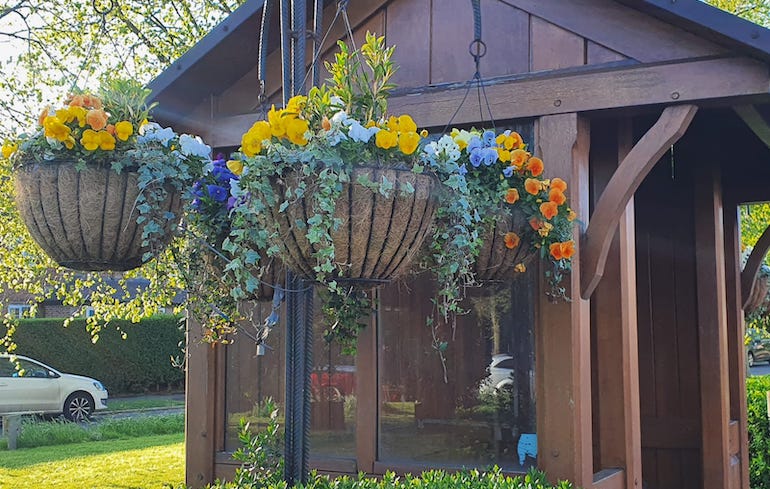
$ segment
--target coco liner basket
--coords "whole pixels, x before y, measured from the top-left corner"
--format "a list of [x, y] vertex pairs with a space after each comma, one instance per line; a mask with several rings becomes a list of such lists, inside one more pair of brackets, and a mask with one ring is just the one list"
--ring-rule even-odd
[[[49, 256], [62, 266], [76, 270], [91, 271], [113, 270], [118, 271], [130, 270], [141, 265], [143, 254], [148, 250], [141, 246], [143, 225], [136, 222], [139, 212], [135, 206], [139, 192], [136, 173], [127, 172], [119, 174], [108, 168], [89, 166], [79, 171], [69, 162], [50, 162], [43, 164], [28, 164], [14, 170], [15, 199], [23, 220], [33, 238]], [[181, 217], [181, 200], [178, 192], [170, 191], [160, 206], [159, 215], [171, 212]], [[165, 246], [170, 240], [173, 221], [166, 224], [160, 245]]]
[[523, 213], [517, 210], [493, 221], [486, 230], [482, 238], [482, 244], [479, 255], [474, 264], [474, 270], [478, 281], [484, 283], [509, 281], [515, 277], [514, 267], [520, 263], [525, 265], [529, 263], [535, 255], [537, 250], [524, 238], [520, 238], [518, 245], [510, 250], [505, 243], [505, 234], [511, 230], [521, 237], [527, 235], [524, 231], [529, 224]]
[[[430, 175], [416, 174], [407, 169], [360, 167], [354, 169], [350, 177], [351, 183], [344, 184], [340, 197], [335, 207], [334, 217], [342, 223], [332, 234], [335, 251], [335, 262], [339, 265], [339, 272], [334, 279], [379, 283], [395, 278], [407, 271], [411, 262], [423, 243], [432, 225], [436, 208], [433, 191], [436, 180]], [[296, 200], [282, 213], [277, 208], [271, 209], [271, 218], [279, 225], [281, 253], [288, 267], [306, 279], [315, 279], [316, 258], [312, 255], [315, 250], [307, 238], [305, 229], [298, 229], [294, 223], [299, 220], [305, 223], [312, 214], [305, 199]], [[394, 183], [394, 189], [387, 197], [356, 182], [362, 176], [366, 176], [370, 181], [379, 182], [384, 178]], [[405, 193], [397, 189], [408, 183], [414, 187], [414, 193]], [[274, 186], [277, 195], [283, 200], [285, 189], [276, 182]]]

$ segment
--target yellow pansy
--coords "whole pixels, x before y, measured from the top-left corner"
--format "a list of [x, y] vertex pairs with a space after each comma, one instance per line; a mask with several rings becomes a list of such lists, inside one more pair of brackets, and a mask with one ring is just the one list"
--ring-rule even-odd
[[100, 143], [100, 138], [99, 134], [95, 131], [91, 129], [87, 129], [83, 131], [80, 142], [84, 149], [88, 151], [95, 151], [99, 147]]
[[73, 149], [76, 143], [75, 139], [70, 135], [67, 139], [63, 141], [64, 144], [67, 149]]
[[307, 144], [307, 140], [305, 138], [305, 134], [310, 126], [306, 120], [295, 118], [289, 118], [286, 122], [286, 137], [293, 143], [300, 146], [303, 146]]
[[7, 159], [8, 158], [14, 153], [16, 152], [18, 148], [18, 144], [9, 141], [5, 141], [1, 149], [3, 157]]
[[286, 110], [293, 113], [298, 114], [303, 110], [307, 102], [307, 97], [302, 95], [298, 95], [293, 97], [289, 100], [287, 105]]
[[56, 116], [47, 116], [44, 120], [44, 132], [45, 136], [60, 141], [65, 141], [70, 135], [71, 129], [67, 126]]
[[87, 110], [80, 106], [70, 106], [68, 110], [73, 119], [77, 119], [79, 127], [84, 127], [86, 123]]
[[285, 136], [286, 132], [286, 127], [285, 125], [287, 117], [284, 116], [284, 110], [276, 110], [274, 104], [271, 109], [268, 113], [268, 121], [272, 136], [280, 138]]
[[115, 135], [119, 140], [123, 141], [127, 141], [129, 137], [133, 134], [133, 127], [131, 123], [127, 121], [119, 121], [115, 126]]
[[266, 121], [262, 120], [254, 123], [247, 133], [242, 136], [241, 149], [246, 156], [253, 156], [261, 152], [263, 141], [272, 137], [270, 124]]
[[402, 132], [398, 137], [398, 144], [400, 151], [406, 155], [411, 155], [416, 150], [420, 140], [420, 135], [413, 131], [408, 132]]
[[461, 150], [466, 148], [470, 140], [475, 134], [465, 130], [459, 130], [455, 128], [451, 131], [450, 135]]
[[376, 133], [375, 142], [376, 146], [383, 149], [388, 149], [394, 147], [398, 144], [398, 138], [397, 133], [390, 131], [386, 129], [383, 129]]
[[412, 117], [407, 114], [405, 114], [398, 117], [398, 130], [403, 133], [414, 132], [416, 133], [417, 129], [417, 124], [413, 121]]
[[242, 174], [244, 166], [242, 161], [238, 160], [229, 160], [226, 164], [227, 168], [234, 174], [238, 176]]
[[115, 149], [116, 139], [111, 134], [106, 131], [100, 131], [97, 133], [99, 137], [99, 148], [105, 151], [111, 151]]

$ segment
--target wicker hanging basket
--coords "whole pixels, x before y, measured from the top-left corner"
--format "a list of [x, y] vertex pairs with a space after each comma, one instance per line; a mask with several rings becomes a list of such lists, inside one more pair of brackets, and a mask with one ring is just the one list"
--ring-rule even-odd
[[[142, 225], [136, 222], [139, 212], [136, 208], [136, 199], [139, 194], [137, 174], [130, 172], [119, 174], [107, 168], [89, 166], [79, 172], [71, 162], [52, 162], [43, 164], [27, 164], [14, 171], [15, 200], [23, 220], [33, 238], [49, 256], [62, 266], [76, 270], [91, 271], [113, 270], [123, 271], [142, 266], [144, 253], [148, 251], [142, 244]], [[181, 215], [181, 200], [179, 191], [170, 191], [157, 212], [160, 217], [170, 211], [177, 217], [175, 221], [168, 221], [164, 229], [163, 237], [158, 246], [166, 246], [172, 237], [171, 231]]]
[[[334, 217], [342, 223], [332, 234], [335, 251], [335, 261], [340, 265], [337, 279], [377, 283], [394, 279], [405, 272], [424, 241], [432, 225], [436, 206], [433, 196], [434, 178], [428, 175], [414, 173], [406, 169], [361, 167], [354, 169], [349, 183], [344, 184], [340, 198], [335, 207]], [[271, 218], [279, 224], [281, 254], [287, 266], [305, 279], [313, 279], [316, 275], [314, 268], [317, 262], [313, 254], [317, 249], [307, 240], [306, 231], [295, 226], [297, 221], [306, 222], [312, 214], [305, 199], [297, 199], [282, 213], [277, 208], [271, 209]], [[366, 176], [370, 181], [378, 182], [385, 178], [394, 184], [396, 189], [409, 182], [416, 190], [409, 195], [396, 190], [386, 197], [358, 183], [360, 176]], [[274, 188], [281, 201], [285, 194], [283, 187], [276, 182]]]
[[745, 314], [750, 314], [766, 304], [768, 299], [768, 292], [770, 292], [770, 280], [766, 274], [760, 271], [755, 282], [753, 289], [748, 302], [744, 310]]
[[[512, 280], [517, 275], [513, 268], [519, 264], [527, 265], [535, 255], [537, 250], [533, 247], [525, 237], [527, 233], [528, 221], [522, 212], [516, 211], [504, 215], [493, 221], [482, 236], [483, 243], [474, 267], [477, 280], [482, 283], [502, 282]], [[518, 245], [511, 249], [506, 246], [505, 235], [509, 232], [515, 232], [519, 238]]]

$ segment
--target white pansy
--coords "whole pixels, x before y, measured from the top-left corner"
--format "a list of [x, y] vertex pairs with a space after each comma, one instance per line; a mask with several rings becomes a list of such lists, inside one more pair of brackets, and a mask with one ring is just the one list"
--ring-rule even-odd
[[211, 148], [202, 141], [200, 137], [184, 134], [179, 137], [180, 148], [182, 153], [187, 156], [195, 156], [205, 158], [209, 156], [211, 152]]
[[343, 124], [348, 120], [348, 116], [346, 112], [342, 110], [334, 114], [330, 120], [333, 124]]
[[350, 124], [348, 134], [351, 139], [357, 142], [367, 143], [376, 132], [378, 128], [374, 127], [370, 128], [366, 128], [359, 123], [359, 122], [355, 120]]

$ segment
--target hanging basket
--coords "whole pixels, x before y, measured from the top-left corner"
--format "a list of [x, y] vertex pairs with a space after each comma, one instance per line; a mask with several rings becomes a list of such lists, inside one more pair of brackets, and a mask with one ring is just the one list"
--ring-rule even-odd
[[[124, 271], [139, 267], [143, 262], [143, 254], [149, 250], [142, 246], [142, 225], [136, 222], [139, 213], [136, 202], [139, 192], [136, 173], [117, 173], [108, 168], [90, 166], [78, 171], [72, 162], [48, 162], [44, 164], [28, 164], [14, 170], [15, 200], [23, 221], [33, 238], [50, 257], [63, 267], [86, 271]], [[172, 229], [181, 216], [181, 200], [179, 191], [168, 189], [168, 195], [159, 207], [156, 217], [172, 212], [177, 218], [166, 223], [159, 246], [166, 246], [172, 237]]]
[[[482, 283], [506, 282], [516, 277], [514, 269], [517, 264], [527, 265], [535, 255], [537, 250], [531, 245], [526, 237], [530, 230], [528, 221], [523, 213], [519, 211], [514, 211], [501, 216], [493, 221], [486, 229], [482, 239], [482, 244], [479, 255], [475, 263], [474, 270], [477, 280]], [[511, 249], [506, 246], [505, 235], [509, 232], [514, 232], [519, 238], [518, 245]]]
[[[335, 261], [340, 267], [336, 279], [374, 283], [382, 283], [397, 277], [405, 272], [424, 241], [432, 225], [436, 206], [433, 196], [434, 178], [428, 175], [416, 174], [407, 169], [360, 167], [353, 170], [350, 178], [351, 182], [343, 185], [342, 192], [334, 210], [334, 218], [340, 220], [340, 226], [331, 234], [335, 250]], [[296, 225], [296, 221], [305, 222], [313, 215], [306, 200], [302, 198], [294, 201], [283, 213], [276, 208], [271, 209], [271, 218], [279, 225], [281, 254], [290, 269], [305, 279], [315, 279], [317, 259], [312, 255], [317, 250], [306, 237], [306, 229], [301, 229]], [[387, 197], [356, 182], [363, 176], [374, 182], [382, 181], [383, 177], [394, 184], [395, 190]], [[273, 187], [280, 202], [284, 200], [285, 188], [276, 181]], [[408, 183], [414, 187], [414, 193], [405, 194], [397, 189]]]

